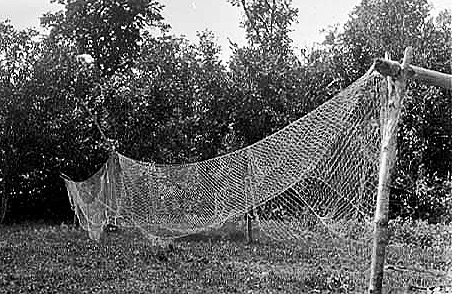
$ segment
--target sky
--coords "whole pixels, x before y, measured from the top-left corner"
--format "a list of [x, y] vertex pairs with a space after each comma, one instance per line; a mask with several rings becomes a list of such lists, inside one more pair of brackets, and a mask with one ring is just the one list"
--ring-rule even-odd
[[[245, 30], [239, 26], [242, 19], [242, 12], [238, 7], [234, 7], [225, 0], [159, 0], [166, 6], [163, 12], [166, 22], [170, 24], [172, 33], [179, 35], [185, 35], [190, 41], [197, 41], [196, 32], [208, 29], [214, 32], [218, 42], [222, 48], [222, 59], [226, 61], [231, 53], [228, 39], [240, 45], [245, 45]], [[293, 26], [292, 38], [294, 46], [297, 50], [321, 41], [323, 36], [320, 31], [336, 24], [343, 24], [354, 7], [359, 4], [362, 0], [293, 0], [293, 5], [299, 9], [298, 23]], [[39, 17], [49, 11], [57, 11], [63, 7], [48, 0], [0, 0], [0, 22], [8, 18], [16, 28], [21, 29], [33, 27], [39, 29]], [[452, 10], [452, 0], [429, 0], [436, 12], [447, 8]]]

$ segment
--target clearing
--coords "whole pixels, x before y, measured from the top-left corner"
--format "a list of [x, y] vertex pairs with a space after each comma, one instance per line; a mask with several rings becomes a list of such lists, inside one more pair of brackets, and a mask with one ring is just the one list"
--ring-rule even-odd
[[[307, 236], [303, 242], [293, 243], [278, 243], [262, 240], [250, 245], [246, 244], [242, 234], [238, 231], [230, 233], [218, 232], [212, 235], [195, 235], [175, 242], [171, 249], [164, 250], [153, 247], [141, 234], [122, 231], [105, 234], [100, 244], [89, 239], [86, 232], [64, 225], [58, 226], [30, 224], [0, 226], [0, 293], [190, 293], [353, 293], [368, 283], [358, 272], [368, 268], [368, 263], [363, 252], [350, 252], [346, 254], [331, 243]], [[416, 253], [416, 247], [409, 250], [390, 251], [388, 259], [399, 264], [409, 258], [412, 265], [429, 265], [433, 268], [441, 268], [444, 261], [437, 251], [424, 251]], [[409, 281], [413, 282], [414, 276], [410, 273]], [[356, 246], [354, 250], [368, 250]]]

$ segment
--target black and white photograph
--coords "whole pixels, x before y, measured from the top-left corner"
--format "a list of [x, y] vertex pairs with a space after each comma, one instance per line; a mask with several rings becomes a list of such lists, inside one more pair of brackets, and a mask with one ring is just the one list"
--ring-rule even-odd
[[0, 294], [45, 293], [116, 294], [128, 293], [185, 294], [363, 294], [452, 294], [452, 0], [0, 0]]

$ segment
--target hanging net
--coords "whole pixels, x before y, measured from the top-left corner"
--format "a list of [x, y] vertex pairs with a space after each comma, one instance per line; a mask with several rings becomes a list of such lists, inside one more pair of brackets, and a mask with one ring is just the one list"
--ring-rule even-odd
[[[355, 263], [353, 273], [361, 287], [365, 287], [369, 272], [371, 249], [372, 218], [376, 200], [380, 145], [380, 125], [379, 116], [381, 96], [388, 94], [385, 78], [376, 73], [369, 72], [333, 98], [305, 116], [279, 131], [248, 147], [216, 158], [190, 164], [174, 165], [163, 165], [135, 160], [115, 152], [95, 175], [83, 182], [66, 181], [70, 201], [82, 227], [89, 232], [91, 238], [98, 240], [103, 229], [107, 223], [115, 223], [122, 227], [138, 228], [149, 239], [158, 242], [222, 227], [225, 223], [239, 220], [247, 213], [252, 216], [259, 229], [259, 233], [271, 239], [299, 241], [313, 236], [330, 248], [337, 248], [337, 253], [344, 260], [352, 256], [360, 256], [360, 262]], [[407, 279], [416, 277], [411, 272]]]

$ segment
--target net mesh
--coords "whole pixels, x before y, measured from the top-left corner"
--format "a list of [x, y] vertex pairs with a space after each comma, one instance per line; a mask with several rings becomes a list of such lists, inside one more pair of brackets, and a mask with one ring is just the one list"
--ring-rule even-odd
[[[250, 146], [216, 158], [190, 164], [176, 165], [163, 165], [135, 160], [115, 152], [97, 173], [83, 183], [66, 180], [69, 197], [81, 225], [89, 233], [91, 238], [98, 240], [103, 227], [110, 222], [126, 227], [139, 228], [149, 239], [157, 242], [220, 227], [228, 221], [240, 219], [246, 213], [252, 215], [260, 233], [272, 239], [281, 240], [302, 240], [313, 233], [329, 248], [335, 248], [342, 258], [361, 256], [353, 272], [364, 287], [366, 283], [370, 261], [371, 220], [376, 200], [380, 144], [379, 115], [381, 96], [387, 94], [385, 80], [378, 74], [369, 72], [337, 95], [307, 115], [277, 132]], [[405, 277], [397, 279], [403, 283]]]
[[109, 160], [95, 175], [83, 182], [66, 181], [71, 200], [83, 228], [92, 231], [100, 229], [111, 219], [123, 226], [140, 226], [150, 235], [161, 237], [172, 237], [199, 232], [207, 228], [220, 226], [228, 220], [253, 210], [254, 215], [263, 232], [276, 239], [295, 238], [317, 222], [334, 231], [330, 223], [357, 217], [363, 220], [370, 218], [375, 200], [376, 173], [378, 166], [379, 126], [375, 123], [378, 112], [378, 89], [375, 85], [376, 75], [366, 75], [332, 99], [307, 115], [268, 137], [250, 146], [223, 156], [192, 164], [176, 165], [162, 165], [134, 160], [119, 153], [113, 153]]

